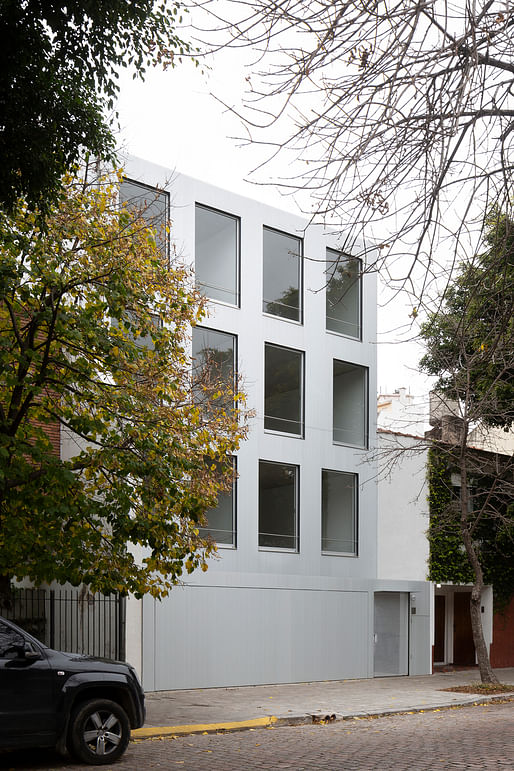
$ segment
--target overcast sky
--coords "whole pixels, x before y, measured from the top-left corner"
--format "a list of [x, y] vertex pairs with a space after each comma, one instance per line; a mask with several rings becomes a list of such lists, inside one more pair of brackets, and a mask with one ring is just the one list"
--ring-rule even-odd
[[[121, 93], [118, 108], [121, 131], [119, 142], [124, 151], [205, 181], [281, 208], [299, 211], [292, 196], [285, 196], [276, 189], [257, 185], [245, 180], [268, 155], [265, 150], [234, 138], [245, 135], [240, 122], [213, 97], [213, 93], [226, 100], [236, 109], [240, 103], [249, 69], [245, 69], [243, 56], [234, 52], [224, 52], [218, 56], [210, 71], [201, 72], [188, 62], [165, 72], [155, 69], [148, 73], [144, 82], [133, 80], [130, 73], [123, 71], [121, 78]], [[414, 343], [398, 342], [413, 337], [410, 322], [411, 305], [407, 297], [398, 296], [392, 303], [379, 308], [379, 327], [377, 340], [378, 360], [378, 390], [384, 394], [402, 386], [420, 396], [428, 390], [429, 381], [417, 372], [417, 362], [421, 354], [421, 348]], [[385, 299], [382, 291], [379, 298], [379, 305]], [[287, 174], [288, 169], [281, 169], [281, 173]]]

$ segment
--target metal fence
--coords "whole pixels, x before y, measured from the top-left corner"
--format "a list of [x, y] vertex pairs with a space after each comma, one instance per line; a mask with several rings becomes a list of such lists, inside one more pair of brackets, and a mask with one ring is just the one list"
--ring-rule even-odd
[[10, 609], [2, 609], [2, 615], [14, 622], [50, 647], [65, 651], [120, 660], [125, 660], [125, 599], [117, 594], [105, 595], [90, 592], [85, 588], [62, 588], [52, 589], [14, 588]]

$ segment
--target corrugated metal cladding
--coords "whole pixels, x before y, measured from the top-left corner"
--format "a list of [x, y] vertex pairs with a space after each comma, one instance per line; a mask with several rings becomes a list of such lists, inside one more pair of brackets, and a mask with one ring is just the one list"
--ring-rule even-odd
[[368, 677], [369, 620], [367, 592], [349, 591], [204, 586], [175, 588], [169, 598], [161, 603], [145, 602], [145, 627], [147, 632], [143, 666], [143, 684], [146, 690], [161, 690], [202, 687], [297, 682], [317, 680]]

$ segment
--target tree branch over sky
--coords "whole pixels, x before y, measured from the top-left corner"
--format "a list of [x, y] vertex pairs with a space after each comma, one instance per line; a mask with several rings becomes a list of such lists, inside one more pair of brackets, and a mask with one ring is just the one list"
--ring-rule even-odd
[[249, 86], [245, 107], [238, 109], [254, 143], [268, 143], [271, 157], [258, 179], [278, 177], [278, 158], [293, 163], [278, 181], [289, 189], [299, 188], [312, 194], [315, 216], [343, 229], [348, 245], [357, 235], [375, 236], [382, 245], [376, 265], [394, 285], [407, 287], [419, 295], [429, 281], [461, 257], [467, 247], [469, 255], [477, 251], [484, 212], [495, 202], [508, 216], [512, 199], [512, 158], [514, 130], [514, 9], [499, 1], [387, 0], [333, 2], [329, 0], [246, 0], [221, 4], [208, 0], [192, 1], [198, 38], [210, 45], [249, 46], [258, 52], [247, 79]]

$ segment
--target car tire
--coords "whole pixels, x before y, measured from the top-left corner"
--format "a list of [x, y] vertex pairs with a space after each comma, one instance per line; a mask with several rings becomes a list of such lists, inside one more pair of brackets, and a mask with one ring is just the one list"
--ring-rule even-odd
[[127, 748], [130, 738], [130, 726], [128, 716], [122, 707], [115, 702], [105, 699], [94, 699], [80, 705], [73, 714], [70, 722], [68, 748], [71, 754], [79, 760], [90, 765], [100, 765], [110, 763], [120, 758]]

